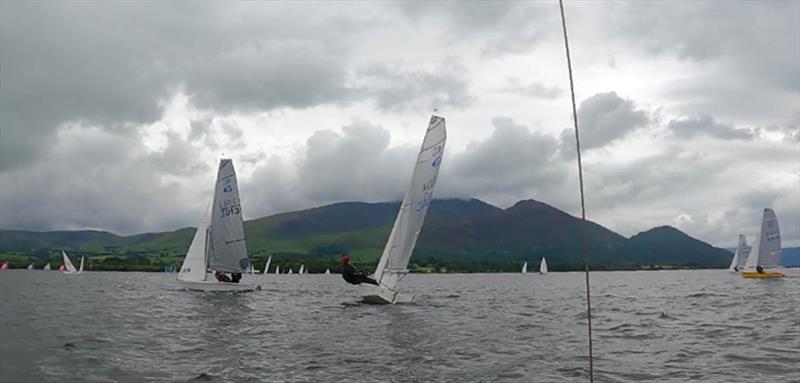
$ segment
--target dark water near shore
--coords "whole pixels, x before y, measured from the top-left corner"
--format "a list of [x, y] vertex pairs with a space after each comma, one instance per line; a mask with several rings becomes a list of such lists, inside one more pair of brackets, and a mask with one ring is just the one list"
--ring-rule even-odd
[[[180, 291], [173, 283], [174, 274], [118, 273], [87, 273], [69, 276], [53, 272], [0, 271], [0, 382], [282, 382], [352, 381], [357, 382], [552, 382], [583, 380], [588, 366], [583, 274], [577, 273], [524, 274], [409, 275], [404, 282], [409, 290], [417, 293], [415, 304], [376, 307], [356, 304], [358, 292], [335, 275], [245, 276], [246, 281], [257, 280], [265, 290], [241, 294], [211, 294]], [[800, 381], [800, 277], [777, 280], [746, 280], [722, 270], [709, 271], [597, 272], [592, 275], [597, 382], [670, 381], [752, 382]]]

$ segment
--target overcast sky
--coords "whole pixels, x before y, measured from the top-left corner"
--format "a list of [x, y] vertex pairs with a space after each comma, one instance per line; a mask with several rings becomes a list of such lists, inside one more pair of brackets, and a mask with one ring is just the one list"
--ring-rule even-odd
[[[521, 199], [537, 199], [576, 215], [580, 210], [568, 83], [557, 2], [246, 2], [121, 2], [105, 3], [0, 1], [0, 227], [36, 230], [99, 229], [125, 234], [196, 226], [207, 206], [219, 157], [231, 157], [238, 172], [245, 219], [346, 200], [385, 201], [401, 199], [427, 122], [435, 107], [447, 119], [448, 141], [436, 197], [475, 197], [504, 208]], [[715, 246], [735, 246], [738, 232], [753, 240], [765, 206], [777, 210], [785, 246], [800, 244], [800, 1], [566, 2], [584, 152], [588, 218], [626, 236], [660, 225], [672, 225]]]

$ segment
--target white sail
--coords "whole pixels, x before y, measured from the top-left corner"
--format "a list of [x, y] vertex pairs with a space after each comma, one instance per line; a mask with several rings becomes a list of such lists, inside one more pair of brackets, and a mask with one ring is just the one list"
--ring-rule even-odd
[[62, 250], [62, 259], [65, 266], [65, 271], [68, 273], [76, 273], [77, 271], [76, 269], [69, 258], [66, 253]]
[[776, 268], [781, 266], [781, 243], [779, 225], [776, 215], [772, 209], [766, 208], [763, 213], [761, 228], [760, 233], [755, 242], [748, 257], [743, 271], [748, 272], [755, 272], [759, 266], [763, 269], [772, 268]]
[[289, 269], [287, 274], [293, 274], [293, 269], [289, 268], [291, 269]]
[[407, 267], [425, 218], [428, 209], [433, 198], [433, 194], [443, 155], [446, 139], [445, 119], [437, 116], [432, 116], [415, 165], [410, 184], [401, 205], [392, 230], [374, 275], [375, 279], [380, 283], [381, 287], [394, 291], [399, 281], [407, 272]]
[[51, 266], [48, 262], [43, 268], [44, 271], [49, 271], [51, 270]]
[[275, 274], [280, 274], [280, 270], [279, 265], [276, 265], [275, 268]]
[[328, 269], [326, 269], [325, 274], [328, 275], [330, 274], [330, 270]]
[[207, 241], [209, 228], [205, 225], [198, 228], [192, 241], [185, 257], [178, 276], [179, 280], [198, 282], [205, 281], [207, 277], [206, 256]]
[[84, 270], [84, 261], [85, 257], [83, 256], [82, 255], [81, 260], [79, 267], [78, 272], [83, 272]]
[[299, 270], [298, 274], [303, 274], [305, 270], [304, 265], [301, 265], [301, 266]]
[[524, 262], [523, 266], [522, 267], [521, 273], [524, 274], [528, 273], [527, 272], [527, 262]]
[[269, 256], [266, 262], [263, 273], [264, 274], [266, 275], [268, 273], [270, 264], [271, 262], [271, 256]]
[[540, 274], [544, 274], [548, 273], [548, 269], [547, 265], [546, 260], [544, 257], [541, 259], [540, 268]]
[[746, 238], [743, 234], [739, 234], [739, 238], [737, 246], [729, 270], [732, 272], [739, 272], [746, 262], [750, 250], [747, 246], [746, 242]]
[[29, 267], [28, 265], [27, 270], [32, 270], [34, 269], [34, 265], [33, 264], [29, 264]]
[[232, 161], [228, 159], [222, 159], [219, 166], [213, 201], [208, 244], [207, 264], [209, 269], [219, 272], [241, 273], [249, 263], [244, 235], [242, 213], [237, 180]]

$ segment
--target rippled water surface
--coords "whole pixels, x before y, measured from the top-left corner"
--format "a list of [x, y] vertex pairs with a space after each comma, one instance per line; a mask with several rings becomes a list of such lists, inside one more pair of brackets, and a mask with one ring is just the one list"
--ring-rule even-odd
[[[404, 280], [407, 289], [417, 294], [415, 304], [379, 306], [357, 304], [358, 291], [335, 275], [244, 276], [247, 282], [258, 281], [263, 291], [239, 294], [185, 292], [176, 288], [173, 274], [121, 273], [87, 273], [67, 276], [54, 272], [0, 271], [0, 381], [5, 382], [279, 382], [283, 381], [424, 382], [540, 382], [585, 380], [588, 359], [583, 277], [581, 273], [519, 274], [411, 275]], [[777, 280], [746, 280], [722, 270], [705, 271], [599, 272], [592, 274], [596, 381], [602, 382], [675, 381], [749, 382], [754, 381], [800, 381], [800, 279], [795, 276]]]

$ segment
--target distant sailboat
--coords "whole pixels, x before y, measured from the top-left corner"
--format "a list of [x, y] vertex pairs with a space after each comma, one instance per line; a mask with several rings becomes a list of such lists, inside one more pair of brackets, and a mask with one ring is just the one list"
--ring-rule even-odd
[[45, 271], [49, 271], [51, 270], [51, 266], [48, 262], [43, 268], [42, 270]]
[[263, 270], [263, 274], [265, 275], [268, 273], [270, 264], [271, 262], [272, 257], [270, 256], [269, 256], [266, 262], [265, 266]]
[[413, 296], [399, 294], [398, 285], [401, 280], [408, 272], [407, 267], [418, 237], [424, 222], [426, 214], [433, 197], [433, 193], [443, 155], [446, 139], [445, 119], [435, 115], [431, 117], [414, 169], [409, 187], [405, 195], [380, 260], [374, 274], [374, 279], [379, 282], [379, 286], [361, 284], [362, 294], [364, 303], [389, 304], [412, 300]]
[[64, 272], [66, 269], [64, 265], [65, 264], [63, 264], [59, 266], [58, 271], [60, 272]]
[[82, 273], [84, 270], [84, 261], [85, 257], [83, 256], [82, 255], [80, 265], [78, 271], [78, 273]]
[[305, 269], [303, 264], [300, 268], [298, 274], [304, 274]]
[[289, 269], [287, 274], [293, 274], [293, 269], [289, 268], [291, 269]]
[[522, 267], [521, 273], [524, 274], [528, 273], [527, 272], [527, 266], [528, 266], [527, 262], [524, 262], [523, 266]]
[[29, 264], [29, 267], [28, 265], [27, 270], [34, 270], [34, 266], [33, 264]]
[[275, 274], [280, 274], [280, 270], [279, 265], [276, 265], [275, 268]]
[[747, 246], [746, 242], [746, 238], [743, 234], [739, 234], [739, 238], [737, 246], [729, 270], [730, 272], [737, 273], [743, 268], [746, 262], [751, 249]]
[[221, 159], [214, 187], [214, 194], [211, 207], [207, 217], [197, 230], [181, 267], [177, 282], [183, 287], [190, 290], [211, 291], [248, 291], [261, 288], [261, 286], [217, 281], [212, 275], [210, 279], [207, 270], [226, 273], [241, 273], [249, 263], [244, 235], [242, 214], [236, 175], [232, 161], [228, 159]]
[[548, 273], [548, 269], [546, 261], [547, 260], [543, 257], [541, 260], [540, 267], [540, 271], [539, 269], [540, 274], [546, 274]]
[[79, 272], [74, 266], [69, 258], [66, 253], [62, 250], [62, 258], [64, 265], [63, 264], [63, 269], [58, 269], [61, 271], [65, 274], [78, 274]]
[[328, 269], [326, 269], [325, 274], [328, 275], [330, 274], [330, 270]]
[[[776, 215], [772, 209], [766, 208], [763, 213], [761, 228], [760, 233], [755, 242], [741, 274], [745, 278], [779, 278], [785, 276], [775, 269], [781, 267], [781, 243], [779, 225]], [[769, 269], [774, 269], [771, 271], [766, 271]]]
[[0, 270], [7, 270], [9, 267], [9, 265], [7, 261], [0, 264]]

